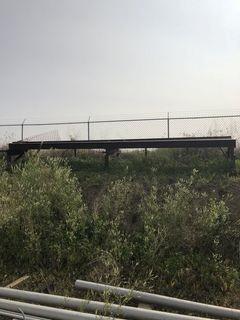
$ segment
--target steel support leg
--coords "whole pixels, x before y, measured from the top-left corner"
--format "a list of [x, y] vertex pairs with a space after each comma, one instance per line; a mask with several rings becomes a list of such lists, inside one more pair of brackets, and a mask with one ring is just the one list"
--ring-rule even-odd
[[10, 167], [12, 163], [12, 156], [8, 151], [7, 153], [7, 166]]
[[229, 147], [228, 150], [227, 154], [228, 156], [228, 160], [229, 158], [231, 168], [231, 172], [234, 173], [236, 168], [235, 165], [235, 152], [234, 154], [235, 148], [233, 147]]
[[105, 168], [109, 168], [109, 154], [107, 150], [106, 149], [105, 158]]

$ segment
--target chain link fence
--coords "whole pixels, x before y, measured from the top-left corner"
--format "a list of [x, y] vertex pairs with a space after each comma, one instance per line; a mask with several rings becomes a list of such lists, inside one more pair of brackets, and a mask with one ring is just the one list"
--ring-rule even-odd
[[95, 120], [91, 118], [86, 121], [67, 122], [35, 123], [25, 120], [21, 123], [0, 124], [0, 145], [3, 149], [10, 142], [23, 140], [28, 141], [67, 140], [92, 140], [129, 139], [152, 138], [196, 137], [213, 136], [218, 136], [229, 135], [237, 139], [239, 145], [240, 139], [240, 112], [239, 114], [223, 115], [184, 116], [181, 117], [167, 114], [166, 117], [121, 119], [103, 120]]

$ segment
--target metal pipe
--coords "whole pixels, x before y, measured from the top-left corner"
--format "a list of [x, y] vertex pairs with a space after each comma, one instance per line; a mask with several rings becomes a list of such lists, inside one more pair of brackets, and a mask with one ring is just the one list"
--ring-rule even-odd
[[87, 122], [88, 128], [88, 140], [90, 140], [90, 116], [88, 119], [88, 124]]
[[26, 120], [27, 119], [24, 119], [21, 125], [21, 141], [25, 140], [24, 139], [24, 124]]
[[[6, 300], [7, 299], [0, 299], [0, 309], [3, 309], [7, 311], [18, 312], [19, 312], [19, 308], [20, 309], [26, 314], [39, 317], [44, 317], [49, 319], [60, 320], [93, 320], [100, 319], [98, 315], [89, 314], [75, 311], [62, 309], [58, 309], [50, 307], [40, 305], [36, 305], [22, 302]], [[102, 320], [106, 320], [113, 319], [114, 318], [105, 317], [101, 317]]]
[[171, 308], [178, 310], [182, 310], [190, 312], [201, 313], [207, 314], [216, 317], [234, 319], [240, 319], [240, 310], [212, 305], [190, 301], [161, 295], [154, 294], [133, 290], [112, 286], [79, 280], [76, 280], [75, 287], [79, 289], [83, 289], [92, 290], [100, 292], [106, 291], [113, 294], [117, 295], [131, 298], [144, 303], [156, 305], [164, 307]]
[[0, 127], [21, 127], [21, 124], [17, 123], [18, 124], [11, 123], [9, 124], [0, 124]]
[[[133, 122], [158, 121], [167, 120], [167, 118], [165, 117], [158, 117], [154, 118], [141, 118], [135, 119], [137, 118], [126, 119], [122, 119], [102, 120], [94, 120], [90, 121], [90, 123], [110, 123]], [[211, 119], [232, 118], [239, 118], [240, 114], [236, 114], [238, 115], [226, 115], [206, 116], [196, 116], [176, 117], [171, 117], [170, 120], [185, 120], [192, 119], [190, 120], [199, 119]], [[66, 122], [62, 121], [64, 122], [51, 122], [41, 123], [43, 122], [37, 123], [26, 123], [25, 126], [42, 126], [61, 125], [68, 125], [87, 124], [88, 122], [89, 121], [76, 121]], [[9, 123], [11, 124], [0, 124], [0, 127], [13, 126], [21, 126], [20, 122], [15, 124], [13, 123]]]
[[191, 320], [196, 319], [198, 320], [207, 318], [194, 317], [183, 315], [174, 314], [160, 311], [149, 310], [141, 308], [137, 308], [128, 306], [122, 306], [114, 304], [108, 304], [101, 302], [94, 301], [90, 301], [82, 299], [72, 298], [60, 296], [45, 294], [6, 288], [0, 288], [0, 296], [3, 297], [13, 299], [17, 299], [30, 302], [58, 307], [70, 308], [71, 309], [80, 310], [84, 312], [107, 314], [112, 316], [116, 316], [130, 319], [147, 320], [163, 320], [161, 319], [174, 320], [178, 319], [187, 320]]
[[[127, 119], [121, 119], [103, 120], [93, 120], [89, 121], [91, 124], [104, 123], [113, 123], [132, 122], [136, 122], [155, 121], [159, 121], [166, 120], [165, 116], [161, 118], [143, 118], [133, 119], [135, 118]], [[26, 126], [43, 126], [62, 125], [68, 125], [87, 124], [88, 122], [88, 121], [72, 121], [74, 122], [55, 122], [37, 123], [27, 123]], [[3, 124], [4, 126], [6, 125], [4, 124]], [[240, 115], [239, 116], [240, 118]]]
[[21, 313], [17, 313], [0, 309], [0, 316], [8, 317], [13, 318], [13, 320], [19, 319], [24, 320], [51, 320], [46, 318], [33, 317], [26, 315], [23, 316]]
[[169, 111], [167, 114], [167, 137], [170, 138], [170, 124]]

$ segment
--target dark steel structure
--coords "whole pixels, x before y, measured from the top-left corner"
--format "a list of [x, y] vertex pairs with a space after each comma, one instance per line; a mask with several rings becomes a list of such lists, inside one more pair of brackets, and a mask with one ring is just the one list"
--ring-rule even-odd
[[222, 151], [224, 147], [227, 151], [226, 156], [227, 154], [228, 159], [234, 163], [234, 151], [236, 147], [236, 140], [231, 138], [231, 136], [211, 137], [195, 137], [173, 138], [138, 139], [128, 139], [106, 140], [87, 140], [43, 141], [31, 142], [21, 141], [10, 143], [7, 153], [9, 162], [12, 162], [14, 157], [19, 157], [29, 150], [64, 149], [70, 149], [75, 150], [80, 149], [105, 150], [105, 165], [108, 166], [109, 162], [109, 156], [121, 149], [145, 149], [145, 153], [147, 149], [172, 148], [220, 148]]

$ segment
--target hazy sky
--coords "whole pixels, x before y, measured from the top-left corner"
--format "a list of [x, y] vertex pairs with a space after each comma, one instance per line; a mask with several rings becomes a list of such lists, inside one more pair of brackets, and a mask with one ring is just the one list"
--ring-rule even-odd
[[109, 115], [151, 113], [158, 114], [168, 111], [172, 112], [184, 110], [197, 110], [240, 108], [240, 0], [0, 0], [0, 108], [1, 122], [7, 119], [37, 118], [46, 119], [77, 119], [90, 115]]

